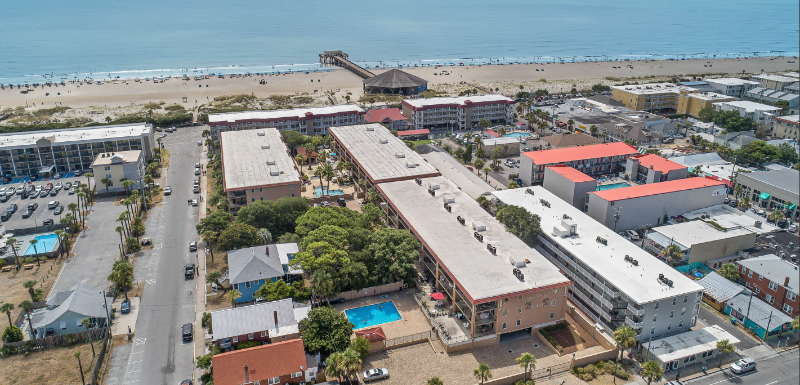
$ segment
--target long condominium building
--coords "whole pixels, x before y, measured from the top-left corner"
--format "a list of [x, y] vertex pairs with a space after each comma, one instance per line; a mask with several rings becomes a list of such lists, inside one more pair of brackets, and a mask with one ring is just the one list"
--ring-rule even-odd
[[412, 129], [435, 128], [470, 129], [477, 128], [480, 119], [486, 119], [495, 124], [509, 124], [513, 122], [513, 109], [516, 102], [512, 99], [501, 95], [474, 95], [476, 96], [453, 97], [444, 97], [402, 100], [402, 114], [409, 119], [408, 126]]
[[562, 200], [542, 187], [535, 187], [498, 191], [493, 193], [500, 203], [519, 206], [540, 217], [542, 231], [536, 249], [571, 279], [574, 285], [569, 290], [569, 299], [593, 320], [610, 332], [623, 325], [631, 326], [637, 333], [636, 339], [641, 342], [686, 331], [695, 325], [702, 295], [703, 287], [593, 219], [571, 204]]
[[639, 154], [637, 149], [623, 142], [610, 143], [585, 146], [554, 149], [542, 151], [533, 151], [523, 153], [520, 160], [520, 177], [526, 185], [539, 184], [544, 180], [545, 168], [549, 166], [563, 165], [575, 168], [583, 173], [591, 176], [616, 173], [625, 165], [628, 157]]
[[624, 104], [625, 107], [635, 110], [648, 111], [676, 110], [678, 105], [678, 98], [681, 87], [671, 83], [653, 83], [651, 84], [633, 85], [611, 86], [611, 98]]
[[236, 211], [240, 208], [256, 201], [275, 200], [284, 197], [293, 197], [300, 196], [301, 179], [298, 171], [278, 130], [274, 128], [261, 129], [235, 132], [224, 132], [221, 136], [221, 150], [223, 181], [223, 186], [226, 193], [231, 211]]
[[365, 111], [360, 107], [354, 104], [328, 106], [291, 109], [250, 111], [209, 114], [209, 122], [210, 130], [214, 139], [219, 139], [220, 132], [247, 130], [259, 128], [275, 128], [280, 131], [289, 130], [297, 131], [307, 135], [324, 135], [328, 133], [328, 128], [334, 126], [350, 125], [363, 123]]
[[434, 316], [433, 321], [447, 351], [451, 351], [500, 343], [511, 332], [540, 328], [565, 319], [567, 289], [572, 283], [538, 252], [532, 249], [515, 236], [449, 179], [442, 177], [421, 179], [382, 183], [377, 188], [385, 200], [390, 225], [402, 229], [407, 229], [421, 241], [420, 256], [424, 277], [434, 282], [436, 290], [444, 294], [444, 299], [436, 310], [443, 310], [451, 315], [460, 312], [464, 317]]
[[145, 123], [131, 123], [133, 124], [114, 125], [41, 131], [19, 132], [0, 134], [0, 168], [3, 176], [31, 176], [46, 173], [64, 172], [72, 170], [87, 170], [100, 153], [140, 150], [144, 152], [144, 159], [151, 160], [155, 143], [152, 125]]
[[380, 124], [373, 123], [363, 125], [331, 127], [331, 151], [340, 155], [342, 161], [351, 162], [353, 166], [352, 171], [356, 179], [365, 179], [367, 189], [374, 188], [377, 183], [395, 181], [440, 175], [437, 169], [426, 161], [420, 154], [412, 150], [400, 139], [392, 134], [390, 130]]

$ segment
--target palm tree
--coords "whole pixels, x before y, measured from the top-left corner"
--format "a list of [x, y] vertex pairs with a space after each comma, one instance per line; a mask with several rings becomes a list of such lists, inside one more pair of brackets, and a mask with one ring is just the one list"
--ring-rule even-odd
[[202, 137], [207, 138], [211, 136], [211, 134], [210, 130], [206, 129], [201, 132]]
[[365, 199], [369, 202], [372, 203], [376, 203], [379, 201], [380, 197], [379, 193], [374, 189], [369, 189], [365, 195]]
[[351, 378], [356, 375], [361, 370], [362, 361], [358, 354], [355, 350], [351, 349], [347, 349], [342, 355], [342, 359], [341, 364], [343, 366], [345, 377], [350, 384]]
[[24, 299], [18, 306], [24, 310], [30, 329], [30, 335], [32, 336], [34, 335], [32, 327], [32, 322], [30, 322], [31, 318], [30, 317], [30, 312], [33, 308], [33, 304], [31, 301], [25, 300]]
[[9, 324], [10, 326], [14, 326], [13, 325], [11, 318], [11, 313], [14, 309], [15, 307], [13, 303], [7, 302], [0, 305], [0, 312], [6, 313], [8, 318]]
[[502, 147], [503, 156], [505, 159], [509, 146], [508, 144], [503, 144]]
[[219, 280], [222, 278], [222, 274], [218, 271], [212, 271], [207, 274], [206, 279], [207, 281], [212, 282], [219, 288], [223, 289], [223, 293], [227, 293], [227, 289], [223, 286]]
[[83, 371], [82, 366], [81, 360], [80, 359], [81, 353], [80, 351], [76, 351], [74, 354], [74, 356], [78, 361], [79, 365], [79, 369], [82, 381], [82, 384], [85, 385], [85, 380]]
[[242, 294], [237, 290], [232, 290], [228, 292], [227, 291], [226, 297], [231, 303], [235, 309], [236, 305], [235, 301], [239, 298], [240, 298]]
[[716, 346], [719, 351], [719, 362], [718, 367], [721, 368], [722, 359], [724, 354], [732, 353], [735, 349], [734, 345], [730, 343], [728, 339], [723, 339], [725, 340], [718, 341], [716, 345]]
[[27, 289], [28, 289], [29, 294], [32, 302], [35, 302], [35, 291], [34, 289], [38, 281], [34, 280], [27, 280], [23, 282], [23, 287]]
[[107, 194], [109, 191], [109, 187], [112, 183], [112, 180], [108, 178], [104, 178], [102, 179], [101, 180], [101, 184], [102, 182], [105, 186]]
[[91, 324], [91, 322], [89, 318], [83, 318], [81, 321], [81, 326], [82, 326], [86, 329], [87, 333], [87, 338], [89, 342], [92, 349], [93, 355], [93, 357], [96, 356], [95, 350], [93, 346], [92, 338], [90, 338], [89, 333], [89, 328]]
[[302, 164], [308, 159], [305, 155], [301, 154], [297, 154], [294, 158], [296, 162], [300, 167], [300, 170], [301, 174], [303, 170], [302, 168]]
[[112, 267], [112, 271], [107, 278], [110, 281], [114, 282], [117, 286], [117, 288], [123, 289], [126, 301], [128, 299], [127, 294], [127, 288], [129, 288], [132, 282], [133, 272], [133, 267], [126, 261], [116, 261]]
[[310, 278], [311, 282], [311, 287], [314, 294], [318, 297], [325, 298], [329, 305], [329, 296], [333, 296], [334, 292], [334, 286], [333, 279], [330, 273], [323, 270], [317, 270], [312, 274]]
[[71, 211], [73, 216], [73, 217], [77, 217], [76, 211], [78, 208], [78, 207], [77, 203], [70, 203], [67, 205], [67, 209]]
[[674, 265], [681, 261], [684, 257], [684, 255], [681, 251], [680, 247], [675, 244], [672, 244], [667, 247], [663, 249], [662, 254], [665, 260]]
[[483, 168], [483, 169], [485, 176], [486, 181], [488, 184], [488, 173], [490, 172], [490, 168], [488, 167], [487, 167]]
[[14, 254], [16, 262], [17, 265], [20, 266], [19, 256], [18, 256], [15, 244], [18, 240], [14, 238], [8, 238], [6, 242], [7, 245], [10, 245]]
[[573, 119], [568, 119], [567, 124], [571, 130], [572, 129], [573, 129], [574, 122]]
[[617, 349], [619, 350], [619, 357], [622, 358], [622, 354], [624, 350], [634, 347], [636, 344], [636, 340], [635, 338], [637, 334], [634, 329], [627, 325], [623, 325], [615, 330], [613, 334], [614, 339], [617, 345]]
[[433, 377], [427, 381], [427, 385], [444, 385], [443, 381], [437, 376], [435, 377]]
[[527, 380], [530, 371], [536, 368], [536, 358], [531, 354], [527, 352], [521, 354], [519, 358], [515, 360], [524, 371], [524, 379]]
[[590, 132], [592, 136], [596, 136], [598, 129], [596, 125], [591, 125], [589, 128]]
[[733, 282], [739, 282], [739, 272], [736, 267], [734, 263], [727, 263], [722, 266], [717, 272], [721, 276]]
[[132, 230], [137, 239], [145, 232], [145, 227], [144, 223], [140, 217], [137, 217], [132, 220], [131, 225]]
[[473, 372], [474, 377], [480, 381], [481, 385], [483, 385], [485, 381], [492, 378], [492, 374], [487, 364], [479, 363], [478, 368], [474, 369]]
[[783, 212], [778, 210], [774, 210], [769, 214], [768, 219], [774, 222], [777, 222], [783, 220], [784, 218]]
[[29, 240], [29, 242], [34, 248], [35, 254], [33, 255], [37, 255], [37, 267], [41, 267], [40, 266], [38, 255], [38, 250], [36, 246], [38, 244], [39, 240], [34, 238], [34, 239]]
[[739, 207], [744, 208], [749, 208], [750, 206], [750, 198], [747, 196], [745, 196], [739, 204]]
[[478, 171], [479, 175], [480, 174], [480, 170], [482, 169], [485, 164], [485, 163], [482, 159], [478, 158], [473, 161], [473, 164]]
[[342, 353], [338, 352], [334, 352], [328, 357], [326, 361], [325, 374], [330, 377], [334, 377], [340, 380], [345, 371], [342, 368], [342, 362], [343, 360]]
[[332, 178], [336, 175], [332, 166], [328, 164], [326, 164], [322, 167], [323, 171], [322, 170], [323, 174], [326, 179], [326, 186], [329, 191], [329, 186], [331, 178]]
[[663, 374], [663, 369], [655, 360], [650, 360], [643, 366], [642, 377], [646, 380], [648, 385], [654, 381], [658, 381], [662, 378]]
[[502, 128], [498, 129], [498, 133], [501, 137], [502, 136], [506, 135], [506, 131], [504, 127], [500, 127]]
[[323, 167], [321, 166], [319, 167], [318, 167], [314, 170], [313, 175], [316, 177], [318, 177], [320, 184], [320, 189], [322, 189], [323, 185], [322, 183], [323, 181], [324, 174]]
[[792, 319], [791, 324], [792, 329], [796, 329], [800, 328], [800, 316], [796, 316]]
[[738, 200], [742, 193], [743, 189], [741, 185], [737, 184], [733, 189], [735, 198]]
[[63, 256], [64, 247], [65, 233], [63, 230], [59, 229], [54, 231], [54, 232], [57, 236], [57, 238], [59, 242], [59, 256]]

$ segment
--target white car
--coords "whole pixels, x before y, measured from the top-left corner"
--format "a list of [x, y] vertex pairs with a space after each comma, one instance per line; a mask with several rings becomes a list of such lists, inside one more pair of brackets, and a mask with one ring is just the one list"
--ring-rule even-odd
[[635, 241], [640, 239], [638, 233], [632, 230], [627, 230], [626, 232], [631, 240]]
[[750, 358], [743, 358], [731, 364], [730, 367], [731, 371], [737, 374], [744, 373], [756, 369], [756, 363], [754, 359]]
[[199, 202], [198, 199], [193, 199], [191, 202], [192, 206], [198, 206]]
[[367, 382], [379, 379], [387, 378], [389, 377], [389, 373], [388, 369], [384, 368], [379, 369], [375, 368], [374, 369], [370, 369], [364, 372], [363, 373], [363, 382]]
[[171, 187], [170, 186], [166, 186], [164, 189], [164, 194], [167, 195], [171, 195], [172, 191]]
[[61, 183], [57, 183], [54, 187], [54, 188], [56, 191], [60, 191], [63, 187], [63, 186]]

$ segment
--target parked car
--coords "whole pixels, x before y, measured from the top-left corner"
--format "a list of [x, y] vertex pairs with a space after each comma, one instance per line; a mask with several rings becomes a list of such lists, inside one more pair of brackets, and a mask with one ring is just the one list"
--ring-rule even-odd
[[756, 211], [756, 214], [763, 217], [766, 216], [766, 211], [762, 209], [758, 209], [760, 210]]
[[198, 199], [194, 199], [191, 201], [191, 205], [194, 206], [198, 206], [199, 202]]
[[32, 212], [33, 211], [35, 211], [39, 207], [38, 203], [32, 203], [28, 205], [28, 210]]
[[193, 324], [191, 323], [187, 323], [182, 326], [182, 337], [184, 342], [191, 342], [193, 339]]
[[46, 197], [50, 194], [50, 190], [48, 189], [43, 189], [39, 195], [39, 197]]
[[54, 209], [60, 205], [61, 204], [57, 201], [50, 201], [48, 204], [48, 209]]
[[322, 203], [321, 201], [321, 206], [324, 207], [330, 207], [330, 206], [329, 202], [325, 201], [323, 201]]
[[798, 230], [798, 226], [793, 224], [789, 226], [788, 231], [792, 233], [796, 233]]
[[56, 173], [53, 178], [53, 179], [57, 180], [61, 178], [62, 176], [62, 174], [60, 173]]
[[121, 314], [126, 314], [130, 313], [131, 308], [130, 307], [130, 301], [131, 300], [127, 299], [123, 301], [120, 307]]
[[201, 175], [201, 171], [200, 168], [196, 168], [194, 174], [194, 175], [198, 176]]
[[384, 368], [379, 369], [373, 368], [363, 372], [363, 381], [366, 382], [372, 381], [389, 377], [389, 373], [388, 369]]
[[193, 193], [200, 193], [200, 187], [196, 185], [196, 186], [193, 187]]
[[25, 210], [22, 214], [22, 218], [29, 218], [31, 216], [32, 212]]
[[62, 183], [56, 183], [54, 187], [54, 190], [59, 191], [63, 188], [63, 187]]
[[171, 195], [172, 190], [170, 186], [166, 186], [164, 189], [164, 194], [167, 195]]
[[50, 196], [57, 196], [60, 191], [61, 190], [54, 189], [50, 192]]
[[70, 182], [66, 182], [63, 189], [68, 190], [72, 188], [72, 183]]
[[197, 242], [195, 241], [189, 243], [189, 251], [197, 251]]
[[81, 176], [83, 172], [82, 170], [76, 170], [75, 173], [76, 178], [77, 176]]
[[62, 214], [64, 210], [64, 206], [59, 206], [57, 207], [56, 207], [53, 213], [55, 214], [53, 215], [60, 215]]
[[631, 240], [634, 241], [636, 241], [640, 239], [639, 234], [632, 230], [627, 230], [626, 232]]
[[186, 279], [193, 279], [194, 277], [195, 265], [192, 263], [190, 263], [185, 265], [185, 272], [184, 274]]
[[337, 202], [340, 207], [346, 207], [346, 202], [344, 198], [338, 198]]
[[11, 217], [13, 214], [14, 213], [10, 211], [6, 211], [1, 217], [0, 215], [0, 220], [4, 221], [8, 221]]
[[42, 223], [43, 226], [49, 225], [53, 225], [54, 223], [53, 219], [44, 219]]
[[69, 195], [74, 195], [76, 191], [76, 188], [72, 187], [74, 188], [69, 189], [68, 194]]
[[731, 371], [737, 374], [745, 373], [756, 369], [756, 363], [754, 359], [750, 358], [743, 358], [731, 364], [730, 367]]
[[9, 205], [6, 211], [8, 212], [12, 212], [12, 213], [17, 211], [18, 209], [18, 205], [14, 203], [11, 203], [13, 204]]

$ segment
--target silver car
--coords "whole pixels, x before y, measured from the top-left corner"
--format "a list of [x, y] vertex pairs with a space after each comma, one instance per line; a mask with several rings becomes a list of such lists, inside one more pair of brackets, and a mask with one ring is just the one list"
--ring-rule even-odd
[[388, 369], [384, 368], [379, 369], [375, 368], [374, 369], [370, 369], [364, 372], [363, 373], [363, 382], [367, 382], [380, 379], [387, 378], [389, 377], [389, 373]]

